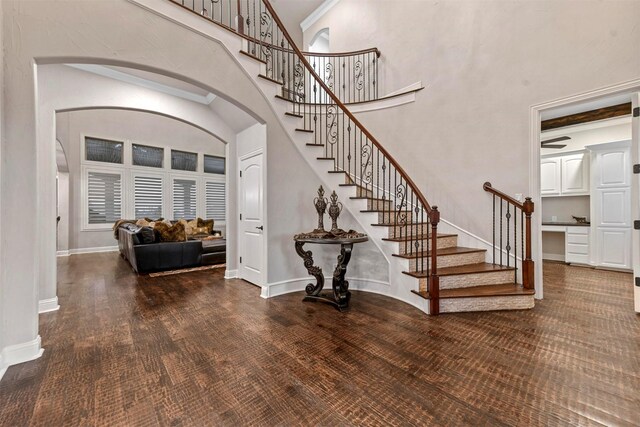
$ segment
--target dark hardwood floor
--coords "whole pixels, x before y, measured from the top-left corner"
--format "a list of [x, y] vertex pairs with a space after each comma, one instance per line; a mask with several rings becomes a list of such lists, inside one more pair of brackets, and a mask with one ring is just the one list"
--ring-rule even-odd
[[41, 315], [40, 330], [45, 351], [41, 359], [9, 368], [0, 384], [0, 424], [13, 426], [34, 425], [415, 425], [640, 425], [640, 317], [633, 313], [631, 275], [553, 264], [545, 264], [545, 301], [538, 301], [533, 311], [456, 314], [430, 318], [406, 304], [374, 294], [354, 292], [351, 311], [341, 314], [328, 305], [301, 302], [302, 292], [266, 300], [259, 297], [259, 289], [238, 280], [223, 281], [223, 269], [154, 278], [135, 276], [118, 254], [77, 255], [59, 260], [59, 312]]

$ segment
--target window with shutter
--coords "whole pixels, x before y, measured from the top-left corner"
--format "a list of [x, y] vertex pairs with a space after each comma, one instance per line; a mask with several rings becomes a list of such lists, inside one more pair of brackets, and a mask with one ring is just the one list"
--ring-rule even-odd
[[162, 210], [163, 204], [163, 178], [156, 176], [134, 175], [134, 208], [135, 218], [142, 218], [146, 217], [156, 219], [163, 216]]
[[88, 171], [87, 176], [87, 203], [88, 211], [87, 220], [89, 225], [98, 224], [111, 224], [122, 217], [122, 179], [121, 174], [92, 171]]
[[163, 166], [164, 149], [162, 148], [148, 146], [136, 144], [132, 144], [132, 159], [133, 165], [138, 166], [144, 166], [149, 167], [162, 168]]
[[196, 180], [175, 178], [173, 181], [173, 219], [192, 219], [196, 218]]
[[123, 143], [121, 142], [89, 137], [85, 137], [85, 160], [92, 161], [122, 164], [123, 162]]
[[171, 168], [175, 170], [191, 171], [195, 172], [197, 167], [197, 154], [193, 153], [176, 150], [171, 150]]
[[213, 219], [216, 221], [225, 221], [225, 206], [226, 202], [225, 191], [225, 182], [207, 181], [205, 184], [206, 214], [206, 219]]
[[221, 157], [208, 155], [204, 155], [204, 173], [220, 174], [225, 175], [225, 158]]

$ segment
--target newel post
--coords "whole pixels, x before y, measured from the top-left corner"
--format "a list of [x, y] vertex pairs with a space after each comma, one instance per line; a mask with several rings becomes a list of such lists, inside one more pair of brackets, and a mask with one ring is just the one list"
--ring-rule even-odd
[[522, 269], [523, 287], [526, 289], [534, 289], [535, 282], [534, 279], [534, 262], [532, 258], [531, 241], [532, 243], [531, 220], [532, 214], [534, 211], [534, 204], [530, 197], [525, 199], [523, 206], [523, 210], [525, 215], [525, 227], [526, 231], [525, 240], [525, 258], [522, 262]]
[[431, 261], [428, 292], [430, 297], [430, 315], [439, 315], [439, 279], [437, 271], [437, 229], [440, 219], [440, 215], [437, 206], [433, 206], [429, 216], [431, 227]]

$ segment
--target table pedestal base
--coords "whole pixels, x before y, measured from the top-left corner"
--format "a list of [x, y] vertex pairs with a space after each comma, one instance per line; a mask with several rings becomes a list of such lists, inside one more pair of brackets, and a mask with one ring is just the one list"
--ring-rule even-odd
[[349, 283], [345, 280], [345, 276], [352, 252], [353, 244], [349, 242], [341, 243], [341, 249], [336, 267], [333, 274], [332, 286], [333, 290], [333, 295], [326, 293], [321, 293], [324, 286], [324, 276], [320, 267], [313, 265], [312, 251], [305, 251], [303, 248], [305, 242], [296, 241], [295, 245], [297, 253], [303, 260], [309, 274], [316, 278], [316, 284], [311, 283], [306, 286], [305, 290], [307, 294], [302, 301], [320, 301], [328, 303], [336, 307], [340, 312], [348, 309], [351, 296], [349, 289]]

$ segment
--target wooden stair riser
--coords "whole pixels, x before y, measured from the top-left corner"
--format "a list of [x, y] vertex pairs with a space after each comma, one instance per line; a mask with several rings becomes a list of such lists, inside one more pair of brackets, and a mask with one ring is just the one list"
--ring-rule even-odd
[[392, 207], [392, 202], [388, 200], [372, 199], [368, 199], [367, 202], [367, 210], [378, 211], [390, 211]]
[[[405, 218], [405, 222], [413, 222], [413, 212], [407, 212], [403, 211], [399, 212], [395, 211], [387, 211], [385, 212], [378, 212], [378, 223], [382, 223], [393, 224], [400, 223], [401, 219]], [[426, 222], [426, 218], [423, 218], [421, 222]]]
[[440, 298], [440, 313], [476, 312], [481, 311], [515, 310], [524, 309], [532, 309], [534, 306], [534, 295], [518, 295], [516, 296], [494, 296], [480, 297], [458, 298]]
[[426, 235], [430, 225], [426, 223], [422, 224], [417, 224], [402, 226], [387, 226], [388, 230], [387, 235], [388, 238], [399, 238], [417, 235]]
[[[440, 287], [439, 285], [440, 290], [466, 288], [477, 286], [486, 286], [498, 283], [507, 283], [514, 280], [514, 271], [505, 270], [485, 273], [465, 274], [444, 276], [440, 276], [439, 281]], [[427, 286], [428, 282], [427, 278], [421, 278], [419, 281], [419, 287], [420, 291], [427, 291]]]
[[[485, 261], [485, 251], [473, 252], [449, 255], [438, 256], [438, 267], [449, 267], [468, 264], [480, 263]], [[409, 271], [414, 272], [419, 271], [423, 271], [422, 267], [423, 263], [420, 258], [415, 258], [413, 259], [409, 259]], [[424, 266], [426, 267], [427, 263], [430, 259], [429, 257], [424, 257]]]
[[[398, 244], [398, 248], [395, 254], [403, 255], [413, 253], [417, 253], [431, 250], [431, 242], [426, 240], [426, 238], [417, 241], [418, 247], [416, 250], [416, 241], [396, 242]], [[448, 248], [457, 246], [457, 236], [453, 235], [454, 236], [441, 237], [437, 238], [437, 245], [438, 249]]]
[[373, 192], [370, 190], [366, 189], [363, 187], [357, 186], [356, 189], [356, 193], [357, 197], [366, 197], [370, 198], [373, 197]]

